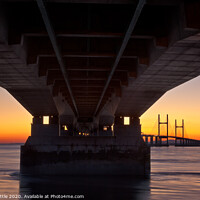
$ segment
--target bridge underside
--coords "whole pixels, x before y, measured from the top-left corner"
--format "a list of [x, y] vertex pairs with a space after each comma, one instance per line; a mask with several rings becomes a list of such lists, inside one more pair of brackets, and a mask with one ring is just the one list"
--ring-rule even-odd
[[[106, 163], [111, 158], [104, 157], [113, 151], [117, 160], [129, 152], [132, 158], [145, 169], [149, 160], [149, 151], [141, 140], [139, 117], [167, 91], [199, 75], [200, 71], [200, 11], [200, 2], [196, 0], [191, 1], [185, 0], [132, 0], [98, 0], [92, 1], [88, 0], [82, 1], [55, 0], [41, 1], [5, 0], [0, 2], [0, 85], [16, 98], [33, 116], [32, 135], [22, 149], [22, 163], [29, 164], [34, 161], [29, 157], [37, 158], [34, 163], [41, 162], [44, 158], [39, 156], [41, 152], [46, 153], [42, 147], [45, 142], [45, 138], [50, 137], [48, 145], [49, 151], [61, 156], [58, 160], [63, 159], [62, 152], [66, 155], [81, 152], [86, 152], [87, 156], [92, 158], [93, 154], [87, 154], [91, 151], [100, 159], [102, 158], [100, 152], [104, 151], [103, 159]], [[95, 135], [110, 137], [97, 144], [98, 150], [92, 147], [96, 145]], [[130, 126], [124, 126], [122, 116], [130, 116]], [[43, 125], [41, 116], [50, 116], [48, 125]], [[83, 144], [75, 138], [83, 135], [88, 137]], [[51, 163], [51, 158], [45, 155], [47, 163]], [[74, 136], [73, 142], [67, 137]], [[67, 162], [73, 160], [74, 156], [70, 157]], [[129, 171], [130, 167], [126, 165], [125, 170]], [[97, 161], [93, 167], [99, 166]], [[62, 137], [64, 134], [68, 140]], [[62, 146], [61, 151], [58, 146]], [[147, 150], [139, 151], [146, 148]], [[119, 152], [123, 152], [122, 156]]]
[[[49, 1], [44, 4], [47, 15], [45, 22], [43, 16], [45, 12], [40, 10], [35, 1], [14, 1], [1, 1], [1, 8], [0, 56], [0, 85], [6, 89], [34, 116], [60, 116], [66, 124], [75, 126], [80, 129], [81, 123], [88, 123], [93, 128], [107, 121], [108, 125], [113, 123], [113, 116], [134, 116], [138, 117], [142, 114], [167, 91], [199, 75], [200, 69], [199, 53], [200, 49], [199, 22], [200, 16], [199, 11], [200, 5], [199, 1], [172, 1], [168, 0], [162, 1], [148, 0], [144, 6], [138, 1], [76, 1], [72, 3], [68, 1]], [[131, 23], [140, 11], [135, 26]], [[55, 36], [56, 44], [51, 45], [53, 35]], [[128, 35], [129, 27], [133, 32]], [[46, 25], [51, 26], [49, 30]]]

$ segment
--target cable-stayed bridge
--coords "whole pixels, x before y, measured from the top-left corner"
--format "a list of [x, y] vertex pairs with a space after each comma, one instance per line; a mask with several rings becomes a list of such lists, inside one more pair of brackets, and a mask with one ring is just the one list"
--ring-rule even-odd
[[[160, 119], [160, 115], [158, 115], [158, 122], [155, 124], [158, 124], [158, 129], [157, 134], [146, 134], [142, 133], [141, 135], [148, 146], [167, 146], [171, 145], [180, 146], [200, 146], [200, 140], [193, 139], [186, 137], [185, 136], [185, 127], [184, 120], [182, 120], [182, 125], [177, 125], [177, 120], [175, 120], [175, 124], [174, 129], [175, 127], [174, 135], [169, 135], [169, 127], [170, 123], [169, 122], [169, 118], [167, 114], [166, 120], [165, 122], [161, 122]], [[167, 126], [165, 128], [165, 133], [162, 132], [162, 135], [161, 132], [161, 125]], [[178, 136], [178, 129], [181, 129], [181, 136]], [[154, 129], [153, 131], [155, 131]]]
[[[142, 134], [142, 136], [144, 139], [145, 143], [149, 146], [153, 147], [154, 146], [168, 146], [172, 145], [179, 146], [200, 146], [200, 140], [198, 140], [187, 138], [171, 136], [164, 136], [154, 135], [150, 135]], [[173, 139], [171, 142], [170, 139]]]

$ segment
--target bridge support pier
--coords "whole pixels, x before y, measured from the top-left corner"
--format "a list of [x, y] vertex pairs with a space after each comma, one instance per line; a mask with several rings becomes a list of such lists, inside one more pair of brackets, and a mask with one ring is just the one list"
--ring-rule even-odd
[[159, 145], [162, 146], [162, 137], [159, 137]]
[[33, 135], [29, 137], [25, 144], [21, 148], [21, 174], [50, 175], [50, 174], [61, 175], [119, 175], [148, 176], [150, 172], [150, 149], [144, 142], [141, 136], [141, 128], [139, 123], [139, 119], [133, 121], [131, 125], [127, 126], [120, 124], [117, 118], [114, 128], [115, 136], [85, 136], [56, 136], [49, 134], [49, 136], [43, 135]]
[[146, 136], [145, 139], [146, 144], [148, 145], [148, 136]]
[[153, 145], [153, 136], [150, 137], [150, 143], [152, 147]]

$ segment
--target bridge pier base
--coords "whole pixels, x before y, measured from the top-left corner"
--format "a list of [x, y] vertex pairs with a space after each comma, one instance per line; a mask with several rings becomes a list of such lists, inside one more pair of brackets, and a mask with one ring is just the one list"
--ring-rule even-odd
[[21, 148], [21, 164], [20, 168], [21, 174], [50, 175], [116, 175], [149, 176], [150, 170], [150, 149], [144, 142], [141, 136], [140, 130], [140, 126], [135, 125], [131, 126], [122, 126], [116, 123], [115, 128], [115, 136], [57, 136], [30, 136], [26, 142]]

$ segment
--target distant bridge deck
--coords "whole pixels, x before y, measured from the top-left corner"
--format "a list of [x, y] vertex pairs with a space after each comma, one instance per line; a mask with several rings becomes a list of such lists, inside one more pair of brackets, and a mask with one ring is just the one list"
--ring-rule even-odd
[[[169, 146], [173, 145], [178, 146], [200, 146], [200, 140], [198, 140], [182, 137], [168, 136], [158, 135], [154, 135], [148, 134], [150, 135], [142, 134], [141, 136], [146, 139], [143, 140], [150, 146]], [[170, 138], [174, 139], [174, 143], [170, 142], [169, 143], [169, 138]], [[166, 139], [166, 141], [162, 141], [162, 139]]]

